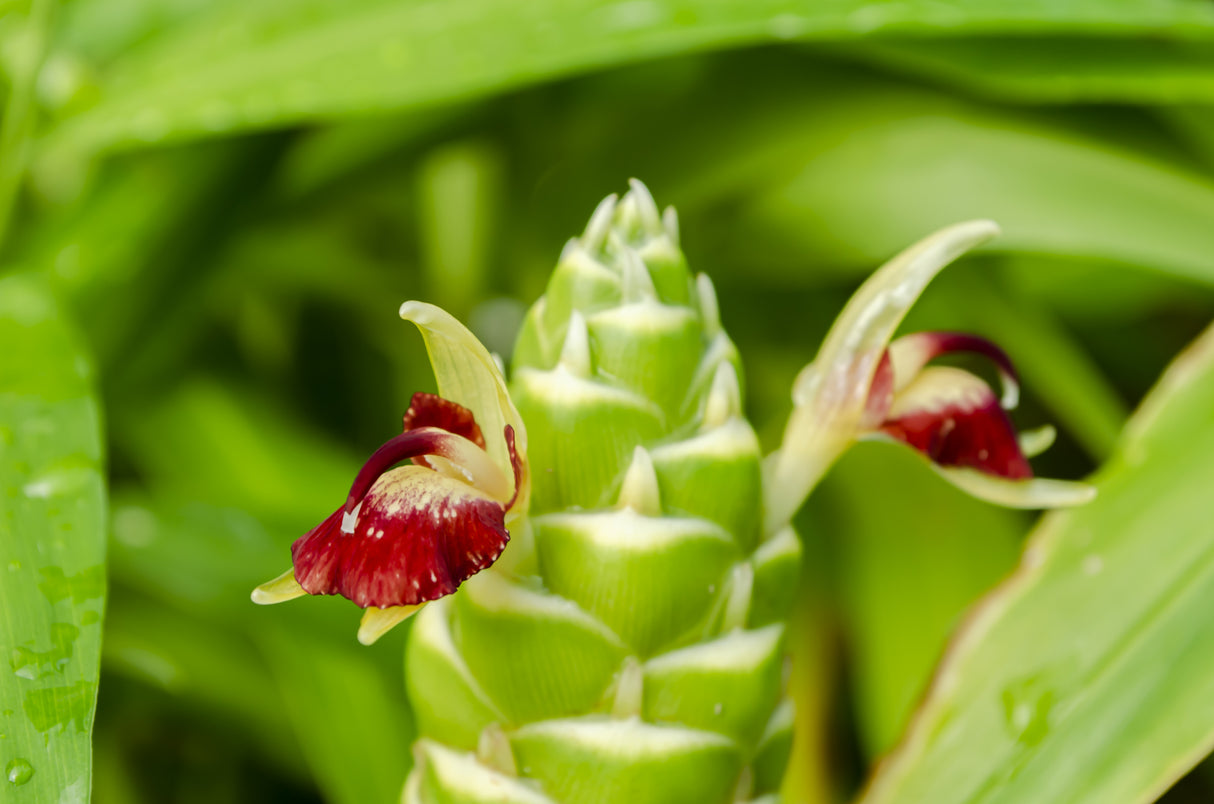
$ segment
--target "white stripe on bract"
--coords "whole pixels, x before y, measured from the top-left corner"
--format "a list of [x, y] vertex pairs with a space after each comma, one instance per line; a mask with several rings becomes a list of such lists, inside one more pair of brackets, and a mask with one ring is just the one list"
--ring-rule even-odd
[[620, 552], [663, 553], [684, 542], [705, 542], [731, 546], [735, 544], [733, 537], [721, 526], [709, 520], [689, 517], [648, 517], [629, 508], [610, 511], [576, 511], [545, 514], [535, 519], [537, 526], [550, 525], [575, 533], [587, 543], [613, 549]]
[[424, 762], [431, 764], [433, 772], [447, 790], [472, 800], [499, 801], [503, 804], [556, 804], [552, 800], [524, 783], [487, 767], [479, 762], [474, 755], [449, 749], [435, 742], [424, 738], [418, 741], [415, 751]]
[[623, 648], [620, 638], [598, 619], [589, 614], [574, 602], [558, 595], [532, 590], [504, 577], [491, 568], [465, 581], [462, 587], [464, 592], [475, 605], [488, 611], [507, 611], [539, 620], [566, 622], [595, 633], [611, 644]]
[[939, 271], [968, 250], [994, 237], [1000, 229], [992, 221], [978, 220], [952, 226], [932, 234], [901, 253], [872, 275], [853, 296], [829, 331], [814, 362], [803, 368], [793, 386], [794, 410], [790, 416], [781, 447], [765, 461], [765, 532], [785, 526], [828, 467], [858, 434], [872, 378], [882, 354], [906, 313]]
[[419, 614], [409, 637], [412, 648], [426, 647], [443, 657], [451, 671], [458, 675], [461, 682], [484, 708], [492, 712], [499, 721], [506, 722], [505, 716], [491, 699], [471, 672], [455, 644], [450, 625], [451, 610], [451, 596], [431, 602]]
[[756, 671], [774, 655], [780, 652], [784, 628], [783, 624], [773, 624], [757, 630], [731, 632], [717, 639], [666, 653], [648, 661], [645, 666], [647, 672], [659, 673], [692, 669], [711, 671]]
[[595, 716], [550, 720], [522, 726], [516, 733], [521, 737], [541, 736], [555, 739], [563, 743], [583, 746], [604, 756], [653, 758], [664, 753], [675, 754], [707, 748], [735, 749], [736, 745], [732, 740], [719, 734], [682, 727], [650, 724], [634, 718], [618, 720]]

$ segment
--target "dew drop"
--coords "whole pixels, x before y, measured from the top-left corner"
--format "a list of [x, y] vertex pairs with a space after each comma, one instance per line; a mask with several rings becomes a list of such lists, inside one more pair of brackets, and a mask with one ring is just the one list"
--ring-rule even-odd
[[1050, 727], [1050, 716], [1055, 700], [1054, 692], [1046, 687], [1041, 676], [1033, 676], [1014, 683], [1005, 688], [1001, 696], [1006, 725], [1011, 735], [1019, 742], [1026, 745], [1036, 745], [1048, 734]]
[[21, 758], [15, 758], [8, 763], [5, 770], [7, 780], [14, 785], [20, 786], [28, 783], [34, 774], [34, 769], [28, 760]]
[[1094, 554], [1090, 554], [1083, 559], [1081, 563], [1081, 568], [1084, 574], [1091, 576], [1099, 574], [1104, 569], [1104, 562], [1101, 556]]

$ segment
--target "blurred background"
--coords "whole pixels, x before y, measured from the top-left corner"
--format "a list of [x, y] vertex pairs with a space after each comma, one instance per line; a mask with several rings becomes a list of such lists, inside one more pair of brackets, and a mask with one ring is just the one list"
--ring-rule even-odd
[[[395, 801], [410, 764], [412, 725], [402, 686], [402, 628], [368, 650], [354, 640], [358, 611], [341, 599], [256, 609], [249, 590], [288, 568], [288, 544], [332, 510], [364, 457], [395, 430], [412, 391], [434, 389], [421, 341], [395, 314], [401, 300], [419, 298], [448, 308], [503, 357], [567, 238], [580, 232], [599, 198], [641, 177], [662, 206], [675, 204], [690, 265], [716, 282], [724, 321], [745, 358], [748, 409], [768, 449], [779, 441], [792, 380], [858, 282], [893, 253], [943, 224], [985, 216], [1002, 223], [1004, 236], [943, 275], [913, 314], [906, 329], [967, 329], [998, 340], [1023, 371], [1022, 427], [1057, 424], [1059, 443], [1035, 463], [1041, 475], [1081, 478], [1108, 456], [1126, 417], [1169, 361], [1214, 314], [1214, 8], [1204, 2], [897, 2], [750, 0], [533, 0], [527, 2], [395, 0], [0, 0], [0, 42], [6, 101], [0, 151], [0, 264], [45, 273], [71, 309], [95, 361], [106, 417], [111, 489], [110, 587], [94, 745], [98, 804], [322, 801], [351, 804]], [[952, 629], [971, 603], [1012, 569], [1034, 518], [964, 499], [900, 449], [866, 444], [839, 463], [797, 521], [807, 547], [792, 680], [799, 717], [789, 801], [846, 801], [900, 734]], [[1167, 796], [1172, 803], [1214, 799], [1214, 770], [1201, 766]]]

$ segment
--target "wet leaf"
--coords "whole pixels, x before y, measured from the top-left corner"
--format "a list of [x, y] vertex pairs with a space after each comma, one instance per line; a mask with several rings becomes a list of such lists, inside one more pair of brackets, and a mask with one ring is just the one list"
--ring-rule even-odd
[[1095, 480], [1100, 494], [1090, 505], [1047, 517], [1031, 539], [1019, 571], [971, 613], [968, 624], [956, 634], [928, 698], [898, 750], [878, 772], [864, 800], [867, 804], [1053, 801], [1111, 804], [1152, 801], [1214, 747], [1210, 713], [1214, 703], [1214, 683], [1208, 669], [1214, 661], [1214, 530], [1210, 526], [1209, 490], [1214, 480], [1214, 328], [1174, 363], [1131, 420], [1117, 453]]
[[224, 3], [123, 56], [101, 77], [98, 104], [67, 120], [54, 136], [55, 147], [90, 150], [117, 145], [130, 146], [351, 114], [366, 114], [473, 97], [541, 80], [675, 53], [790, 39], [839, 39], [880, 33], [949, 34], [1008, 28], [1045, 32], [1210, 30], [1214, 25], [1214, 11], [1202, 3], [1180, 0], [1156, 3], [1138, 0], [1113, 6], [1093, 0], [968, 2], [944, 8], [925, 0], [894, 4], [856, 0], [811, 6], [797, 0], [592, 0], [531, 2], [524, 7], [485, 0], [444, 3], [371, 1], [352, 6], [335, 0], [282, 0], [254, 5]]
[[0, 445], [0, 482], [5, 502], [0, 508], [0, 701], [0, 797], [15, 804], [42, 802], [85, 803], [91, 784], [91, 732], [97, 691], [102, 612], [105, 600], [105, 490], [102, 476], [99, 409], [89, 381], [89, 366], [61, 312], [42, 283], [17, 275], [0, 280]]

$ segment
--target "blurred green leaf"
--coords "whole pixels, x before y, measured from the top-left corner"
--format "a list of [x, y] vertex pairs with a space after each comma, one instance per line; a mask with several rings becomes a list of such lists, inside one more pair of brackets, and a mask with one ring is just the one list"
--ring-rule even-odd
[[0, 480], [5, 500], [0, 516], [0, 647], [5, 665], [0, 674], [0, 787], [7, 803], [87, 802], [91, 783], [91, 733], [97, 689], [102, 613], [105, 597], [105, 489], [101, 472], [100, 415], [89, 381], [89, 365], [44, 284], [20, 275], [0, 279], [0, 434]]
[[909, 74], [922, 75], [996, 97], [1019, 101], [1067, 103], [1103, 101], [1126, 101], [1152, 103], [1207, 102], [1214, 98], [1214, 51], [1207, 42], [1159, 37], [1117, 38], [1045, 37], [1004, 38], [981, 36], [969, 38], [933, 38], [864, 43], [845, 51]]
[[1138, 1], [1111, 5], [1094, 0], [969, 2], [942, 7], [925, 0], [895, 4], [862, 0], [808, 5], [800, 0], [592, 0], [535, 2], [522, 6], [483, 0], [444, 3], [367, 1], [354, 5], [336, 0], [278, 0], [255, 5], [225, 4], [128, 54], [101, 78], [100, 102], [66, 122], [54, 136], [54, 149], [91, 150], [118, 145], [134, 145], [342, 115], [369, 113], [465, 98], [575, 72], [678, 53], [788, 39], [839, 39], [881, 32], [952, 33], [991, 30], [1129, 32], [1214, 30], [1214, 9], [1196, 0]]
[[928, 232], [954, 221], [983, 217], [999, 221], [1004, 233], [992, 246], [996, 250], [1100, 258], [1214, 283], [1214, 229], [1207, 224], [1214, 215], [1214, 184], [1206, 175], [1090, 137], [1068, 128], [914, 91], [872, 89], [819, 103], [802, 130], [803, 161], [750, 203], [743, 219], [753, 224], [752, 238], [783, 244], [800, 255], [797, 271], [811, 259], [837, 265], [871, 266]]
[[208, 708], [236, 720], [261, 751], [290, 768], [301, 750], [319, 786], [338, 804], [371, 804], [396, 800], [411, 762], [412, 721], [399, 677], [399, 636], [367, 649], [356, 642], [357, 611], [345, 601], [308, 599], [292, 606], [273, 609], [254, 607], [248, 597], [253, 587], [290, 565], [288, 546], [245, 512], [194, 502], [170, 504], [125, 496], [115, 507], [113, 557], [115, 582], [128, 591], [118, 599], [106, 637], [106, 668], [163, 689], [198, 708]]
[[163, 691], [186, 707], [239, 729], [241, 738], [279, 765], [304, 775], [298, 742], [283, 709], [284, 703], [275, 679], [255, 643], [243, 630], [183, 607], [170, 599], [149, 597], [117, 588], [123, 581], [117, 578], [105, 626], [103, 666], [109, 677], [122, 676]]
[[1214, 633], [1209, 613], [1214, 607], [1214, 530], [1210, 525], [1210, 491], [1214, 481], [1214, 332], [1213, 328], [1175, 362], [1133, 418], [1117, 454], [1096, 479], [1100, 495], [1089, 505], [1047, 517], [1030, 543], [1019, 571], [977, 608], [953, 642], [929, 696], [898, 751], [878, 770], [865, 802], [1095, 802], [1106, 803], [1152, 801], [1212, 748], [1214, 731], [1209, 713], [1214, 705]]
[[973, 499], [940, 479], [915, 452], [895, 444], [857, 444], [833, 470], [820, 491], [846, 512], [835, 532], [840, 590], [850, 637], [851, 659], [861, 738], [869, 758], [879, 756], [893, 746], [922, 694], [949, 635], [968, 606], [1014, 567], [1019, 539], [1029, 524], [1022, 513], [997, 508]]
[[252, 394], [241, 394], [215, 382], [198, 378], [147, 408], [122, 415], [124, 440], [156, 494], [185, 501], [198, 501], [241, 509], [277, 523], [309, 527], [340, 504], [359, 466], [349, 454]]
[[[412, 766], [411, 743], [414, 737], [411, 718], [406, 707], [403, 683], [389, 683], [369, 657], [373, 650], [356, 644], [353, 624], [349, 630], [349, 648], [337, 650], [298, 629], [274, 629], [265, 631], [264, 651], [281, 689], [287, 717], [293, 725], [318, 782], [332, 804], [391, 804], [399, 800], [407, 773]], [[401, 633], [383, 641], [394, 645], [399, 656]]]

